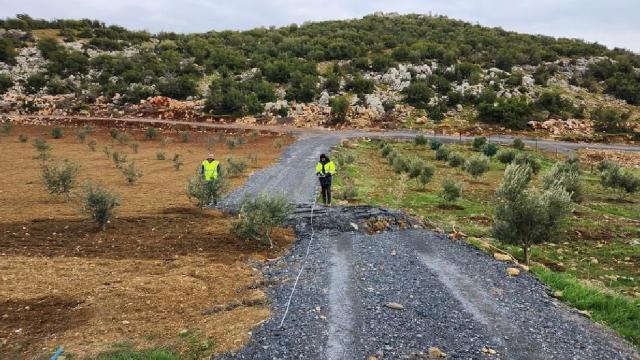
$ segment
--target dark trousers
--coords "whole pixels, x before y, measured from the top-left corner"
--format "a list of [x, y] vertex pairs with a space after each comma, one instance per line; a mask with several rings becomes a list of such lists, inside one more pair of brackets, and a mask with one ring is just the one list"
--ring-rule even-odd
[[331, 204], [331, 183], [322, 183], [321, 181], [321, 185], [322, 199], [324, 203], [325, 204]]

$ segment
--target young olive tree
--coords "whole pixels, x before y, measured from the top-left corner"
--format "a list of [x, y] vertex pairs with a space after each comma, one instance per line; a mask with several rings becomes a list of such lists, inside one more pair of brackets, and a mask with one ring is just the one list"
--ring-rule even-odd
[[289, 215], [292, 209], [292, 206], [285, 197], [269, 197], [265, 195], [261, 195], [253, 199], [245, 198], [241, 203], [239, 215], [239, 220], [233, 224], [233, 232], [242, 239], [255, 241], [261, 244], [268, 244], [272, 249], [274, 245], [271, 236], [273, 229], [279, 226], [283, 226]]
[[71, 190], [75, 187], [76, 181], [80, 166], [77, 164], [68, 160], [56, 163], [45, 163], [42, 167], [42, 176], [45, 187], [52, 196], [58, 195], [62, 195], [67, 202], [69, 199]]
[[209, 181], [205, 181], [200, 173], [196, 173], [196, 174], [188, 178], [186, 188], [186, 193], [189, 199], [195, 202], [200, 209], [212, 204], [215, 205], [221, 198], [228, 188], [228, 183], [225, 177], [219, 176], [216, 178]]
[[91, 183], [86, 183], [82, 200], [82, 211], [90, 216], [91, 219], [99, 225], [102, 231], [106, 230], [106, 226], [113, 217], [115, 212], [115, 208], [120, 205], [117, 196], [108, 190], [99, 185], [95, 185]]
[[583, 183], [579, 167], [579, 163], [570, 159], [562, 163], [558, 162], [547, 172], [542, 176], [542, 184], [544, 189], [547, 190], [558, 184], [569, 193], [573, 202], [580, 203], [583, 199], [584, 194]]
[[533, 173], [530, 167], [525, 164], [510, 164], [505, 171], [502, 183], [496, 192], [497, 198], [497, 203], [494, 213], [494, 223], [492, 229], [493, 235], [500, 241], [506, 243], [517, 244], [522, 247], [526, 264], [529, 264], [531, 246], [553, 239], [557, 236], [565, 221], [572, 209], [571, 196], [558, 182], [543, 191], [528, 189]]

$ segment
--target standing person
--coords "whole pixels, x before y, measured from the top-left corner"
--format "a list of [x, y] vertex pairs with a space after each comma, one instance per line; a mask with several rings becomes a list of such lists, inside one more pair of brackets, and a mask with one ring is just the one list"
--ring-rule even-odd
[[200, 172], [203, 180], [206, 182], [217, 179], [219, 174], [219, 170], [220, 166], [219, 161], [215, 160], [214, 155], [215, 154], [209, 153], [206, 159], [202, 161]]
[[322, 197], [324, 204], [330, 206], [331, 204], [331, 189], [332, 177], [336, 170], [335, 165], [325, 154], [320, 154], [320, 160], [316, 166], [316, 174], [319, 179], [322, 191]]

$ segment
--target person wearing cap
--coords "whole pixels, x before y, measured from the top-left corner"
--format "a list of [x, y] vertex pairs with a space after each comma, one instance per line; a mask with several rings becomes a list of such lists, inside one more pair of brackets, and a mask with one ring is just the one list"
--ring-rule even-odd
[[324, 154], [320, 154], [320, 160], [316, 166], [316, 174], [320, 182], [321, 187], [322, 191], [322, 197], [324, 204], [330, 206], [331, 204], [331, 189], [332, 177], [335, 173], [336, 169], [335, 164]]
[[209, 153], [206, 159], [202, 162], [200, 171], [203, 181], [208, 182], [217, 179], [219, 174], [220, 166], [219, 161], [214, 159], [214, 154]]

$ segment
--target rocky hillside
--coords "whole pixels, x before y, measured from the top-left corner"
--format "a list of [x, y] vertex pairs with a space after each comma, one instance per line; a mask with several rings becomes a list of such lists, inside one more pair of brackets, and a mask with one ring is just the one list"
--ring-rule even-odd
[[610, 136], [631, 141], [640, 140], [640, 55], [579, 40], [528, 35], [475, 25], [439, 16], [386, 14], [377, 13], [357, 20], [308, 23], [280, 28], [260, 28], [242, 32], [227, 31], [198, 34], [150, 33], [125, 29], [90, 20], [41, 20], [22, 15], [0, 21], [0, 111], [5, 114], [124, 116], [202, 119], [224, 116], [243, 122], [288, 123], [304, 126], [415, 128], [457, 132], [537, 130], [566, 138], [597, 140]]

